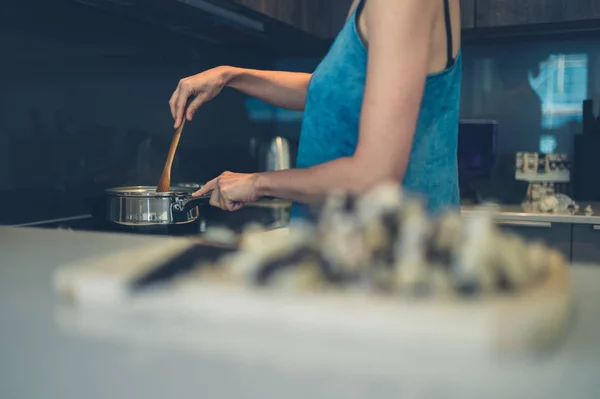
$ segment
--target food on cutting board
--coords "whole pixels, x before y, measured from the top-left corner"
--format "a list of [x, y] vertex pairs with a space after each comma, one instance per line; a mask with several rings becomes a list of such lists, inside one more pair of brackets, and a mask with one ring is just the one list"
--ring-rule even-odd
[[426, 296], [472, 296], [521, 291], [543, 280], [551, 262], [565, 263], [560, 254], [540, 243], [527, 244], [520, 237], [500, 231], [494, 224], [492, 214], [484, 208], [474, 216], [463, 220], [457, 212], [449, 212], [433, 217], [429, 217], [419, 201], [405, 197], [395, 184], [380, 186], [360, 198], [340, 192], [327, 198], [317, 224], [293, 223], [287, 234], [266, 238], [253, 227], [241, 236], [239, 250], [219, 260], [216, 268], [200, 268], [200, 273], [209, 273], [213, 270], [220, 270], [220, 275], [258, 285], [283, 289], [318, 290], [333, 288], [421, 297]]
[[[568, 269], [561, 255], [542, 244], [528, 244], [516, 236], [501, 232], [493, 222], [492, 210], [484, 208], [463, 219], [456, 211], [429, 217], [420, 202], [403, 195], [397, 185], [384, 185], [360, 197], [339, 193], [329, 196], [316, 224], [295, 222], [289, 228], [266, 231], [259, 225], [249, 225], [241, 237], [226, 230], [212, 230], [202, 241], [179, 239], [161, 241], [151, 248], [137, 248], [62, 267], [55, 276], [55, 287], [73, 303], [116, 310], [125, 314], [137, 311], [160, 315], [173, 313], [186, 318], [259, 326], [289, 342], [290, 330], [295, 338], [303, 336], [302, 331], [318, 332], [326, 337], [347, 337], [350, 332], [366, 343], [386, 337], [402, 352], [417, 345], [428, 348], [437, 356], [442, 351], [456, 352], [456, 348], [483, 357], [496, 353], [523, 353], [555, 346], [567, 330], [572, 300]], [[249, 338], [249, 346], [254, 346], [255, 338]]]

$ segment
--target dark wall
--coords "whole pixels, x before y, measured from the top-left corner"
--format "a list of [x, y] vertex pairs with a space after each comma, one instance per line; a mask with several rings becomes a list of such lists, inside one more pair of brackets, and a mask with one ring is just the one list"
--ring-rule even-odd
[[[570, 115], [571, 121], [563, 121], [559, 115], [549, 127], [544, 121], [542, 98], [548, 94], [541, 94], [532, 88], [529, 77], [538, 78], [542, 72], [540, 68], [541, 63], [553, 56], [582, 57], [587, 60], [587, 97], [596, 100], [595, 113], [600, 109], [600, 38], [585, 39], [565, 41], [544, 39], [522, 42], [516, 41], [504, 44], [478, 45], [463, 45], [464, 62], [461, 107], [461, 118], [495, 119], [499, 122], [498, 153], [512, 174], [515, 152], [522, 151], [538, 152], [541, 135], [554, 137], [557, 143], [556, 152], [567, 153], [571, 158], [577, 155], [573, 152], [573, 136], [582, 132], [582, 126], [576, 115]], [[561, 94], [556, 86], [553, 92], [567, 100], [572, 93], [571, 103], [577, 104], [579, 113], [581, 109], [580, 97], [582, 77], [580, 73], [574, 78], [568, 75]]]
[[[4, 9], [0, 18], [0, 156], [0, 190], [9, 197], [17, 193], [33, 193], [46, 199], [25, 217], [3, 210], [0, 214], [0, 223], [16, 223], [38, 218], [66, 216], [80, 212], [81, 199], [98, 193], [107, 187], [129, 184], [156, 184], [161, 172], [173, 131], [168, 101], [179, 79], [222, 64], [259, 68], [272, 68], [271, 58], [254, 54], [250, 49], [245, 53], [200, 43], [152, 26], [116, 17], [71, 1], [33, 2], [18, 2]], [[173, 181], [205, 181], [224, 170], [253, 171], [256, 165], [249, 152], [249, 138], [266, 134], [272, 127], [250, 119], [245, 102], [247, 97], [226, 89], [219, 97], [202, 108], [192, 123], [186, 124], [172, 173]]]
[[[526, 188], [514, 181], [515, 152], [524, 151], [536, 152], [540, 150], [540, 137], [545, 136], [556, 141], [556, 152], [568, 153], [572, 160], [575, 156], [573, 148], [574, 135], [582, 133], [581, 114], [581, 80], [587, 80], [584, 90], [587, 98], [596, 99], [595, 114], [600, 113], [600, 38], [596, 36], [577, 40], [564, 40], [553, 38], [539, 38], [535, 40], [506, 39], [504, 43], [496, 42], [483, 45], [466, 44], [462, 46], [463, 56], [463, 82], [461, 104], [461, 119], [486, 119], [497, 120], [499, 124], [499, 134], [497, 144], [497, 160], [492, 180], [485, 182], [485, 190], [494, 198], [509, 202], [521, 202]], [[569, 74], [564, 84], [564, 92], [556, 95], [572, 101], [579, 115], [573, 115], [573, 111], [566, 122], [558, 115], [551, 124], [544, 120], [542, 97], [548, 97], [547, 93], [540, 93], [533, 88], [529, 78], [536, 80], [540, 77], [545, 62], [558, 55], [586, 58], [586, 76]], [[301, 118], [284, 112], [275, 112], [276, 130], [278, 134], [290, 136], [298, 135], [301, 125]], [[278, 60], [278, 68], [308, 71], [313, 70], [320, 60], [309, 58]]]
[[[532, 87], [529, 81], [529, 73], [535, 78], [539, 73], [540, 64], [554, 55], [584, 55], [587, 59], [587, 97], [596, 100], [596, 114], [600, 109], [600, 37], [575, 40], [544, 39], [524, 41], [514, 39], [506, 43], [495, 43], [483, 45], [463, 44], [463, 84], [461, 104], [461, 117], [465, 119], [497, 119], [500, 125], [499, 148], [500, 153], [513, 153], [519, 151], [538, 151], [540, 135], [555, 135], [557, 139], [557, 151], [572, 154], [572, 136], [581, 132], [581, 122], [572, 121], [555, 128], [545, 128], [542, 123], [542, 106], [540, 96]], [[276, 66], [281, 69], [311, 72], [320, 60], [313, 58], [278, 60]], [[279, 129], [285, 129], [289, 124], [299, 129], [299, 123], [284, 123], [294, 118], [281, 117]]]
[[[274, 60], [249, 49], [245, 52], [200, 43], [156, 27], [107, 14], [72, 1], [47, 1], [5, 2], [0, 18], [0, 118], [0, 184], [1, 202], [0, 223], [14, 223], [85, 212], [81, 199], [97, 194], [107, 187], [129, 184], [155, 184], [160, 175], [173, 130], [167, 102], [179, 79], [218, 65], [226, 64], [257, 68], [312, 71], [319, 60], [314, 58]], [[535, 77], [541, 62], [556, 54], [585, 54], [587, 58], [587, 95], [600, 103], [600, 37], [568, 41], [543, 39], [535, 41], [463, 46], [464, 65], [461, 118], [497, 119], [500, 127], [498, 146], [500, 158], [495, 175], [501, 185], [511, 180], [515, 151], [538, 151], [540, 135], [553, 135], [557, 141], [557, 151], [573, 155], [573, 135], [581, 133], [581, 123], [575, 120], [551, 129], [543, 127], [541, 98], [532, 88], [528, 78], [530, 71]], [[219, 97], [202, 108], [193, 122], [186, 125], [172, 174], [174, 181], [205, 181], [224, 170], [253, 171], [257, 164], [250, 151], [250, 138], [276, 134], [295, 138], [300, 130], [301, 114], [266, 108], [264, 104], [247, 103], [248, 97], [227, 89]], [[25, 202], [30, 195], [44, 200], [24, 212], [12, 212], [15, 194]]]

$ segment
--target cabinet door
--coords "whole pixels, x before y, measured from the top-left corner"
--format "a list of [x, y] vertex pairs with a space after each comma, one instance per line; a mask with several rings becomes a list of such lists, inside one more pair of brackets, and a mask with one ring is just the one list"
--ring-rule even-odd
[[572, 225], [567, 223], [557, 223], [530, 221], [516, 221], [498, 220], [497, 223], [501, 229], [515, 233], [521, 236], [527, 241], [541, 241], [562, 253], [569, 262], [571, 258], [571, 231]]
[[548, 23], [586, 20], [593, 19], [600, 19], [600, 1], [596, 0], [476, 0], [477, 4], [476, 21], [475, 23], [477, 27], [493, 27]]
[[573, 226], [573, 262], [585, 262], [600, 263], [600, 225], [588, 225], [578, 224]]
[[330, 24], [329, 28], [328, 37], [332, 38], [336, 36], [340, 31], [345, 23], [349, 13], [351, 7], [353, 3], [353, 0], [329, 0], [330, 5], [328, 10], [330, 17]]
[[563, 0], [476, 0], [477, 2], [475, 23], [477, 27], [492, 27], [533, 24], [553, 22], [559, 22], [563, 20]]
[[475, 0], [460, 0], [461, 22], [461, 28], [464, 29], [475, 28]]
[[300, 7], [299, 16], [299, 28], [318, 37], [327, 38], [331, 36], [330, 32], [331, 28], [331, 18], [332, 10], [338, 2], [343, 5], [344, 1], [334, 0], [294, 0], [300, 3], [297, 5]]
[[283, 1], [273, 0], [233, 0], [233, 2], [239, 4], [273, 18], [292, 25], [296, 25], [298, 17], [297, 15], [298, 1], [294, 0]]
[[276, 4], [276, 0], [230, 0], [233, 2], [254, 10], [274, 18], [274, 11]]
[[313, 35], [321, 37], [329, 37], [331, 19], [331, 10], [333, 0], [326, 1], [320, 0], [232, 0], [236, 3], [261, 13], [279, 21], [295, 27]]
[[563, 8], [563, 13], [565, 20], [572, 21], [584, 20], [593, 19], [600, 19], [600, 0], [562, 0]]

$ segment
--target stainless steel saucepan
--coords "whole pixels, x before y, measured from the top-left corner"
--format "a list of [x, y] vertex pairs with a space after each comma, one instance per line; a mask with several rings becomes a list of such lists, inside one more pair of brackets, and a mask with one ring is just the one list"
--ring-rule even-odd
[[155, 186], [129, 186], [106, 189], [106, 219], [117, 224], [129, 226], [181, 225], [195, 222], [199, 216], [199, 206], [208, 205], [211, 196], [192, 197], [192, 193], [196, 191], [197, 187], [172, 187], [171, 191], [158, 193]]

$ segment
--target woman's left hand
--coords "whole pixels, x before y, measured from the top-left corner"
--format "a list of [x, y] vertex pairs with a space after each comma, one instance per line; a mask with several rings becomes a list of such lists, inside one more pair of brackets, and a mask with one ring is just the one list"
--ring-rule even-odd
[[223, 210], [234, 211], [241, 209], [245, 203], [253, 202], [259, 199], [259, 196], [256, 187], [257, 174], [245, 174], [239, 173], [225, 172], [207, 183], [199, 190], [192, 195], [199, 196], [211, 193], [210, 204]]

